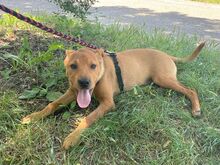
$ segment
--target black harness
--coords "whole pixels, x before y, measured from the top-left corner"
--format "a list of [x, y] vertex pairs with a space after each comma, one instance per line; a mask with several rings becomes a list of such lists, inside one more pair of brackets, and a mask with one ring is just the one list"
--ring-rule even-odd
[[124, 85], [121, 72], [120, 66], [119, 66], [116, 53], [112, 53], [108, 52], [109, 56], [112, 58], [114, 65], [117, 78], [120, 91], [122, 92], [124, 89]]

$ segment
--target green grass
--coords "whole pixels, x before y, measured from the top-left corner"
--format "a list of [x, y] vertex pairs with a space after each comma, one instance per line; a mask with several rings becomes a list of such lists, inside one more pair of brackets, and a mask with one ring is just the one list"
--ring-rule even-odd
[[204, 2], [209, 3], [213, 3], [220, 4], [220, 0], [191, 0], [193, 1]]
[[[97, 122], [83, 134], [80, 145], [76, 146], [65, 152], [60, 149], [64, 139], [80, 119], [91, 111], [98, 105], [95, 101], [87, 110], [81, 110], [73, 104], [64, 108], [58, 113], [38, 122], [28, 125], [20, 125], [20, 119], [24, 116], [41, 109], [49, 102], [46, 94], [56, 92], [64, 92], [67, 87], [67, 82], [63, 65], [64, 49], [79, 48], [81, 47], [73, 43], [65, 42], [11, 17], [4, 15], [0, 20], [0, 72], [1, 76], [0, 83], [0, 164], [71, 164], [175, 164], [219, 164], [220, 158], [219, 150], [220, 146], [220, 84], [219, 49], [218, 44], [208, 42], [197, 60], [191, 63], [183, 64], [178, 64], [178, 79], [189, 87], [197, 89], [201, 102], [203, 114], [199, 120], [191, 117], [191, 106], [189, 101], [180, 94], [168, 89], [163, 89], [151, 84], [147, 86], [139, 87], [115, 97], [116, 109]], [[60, 31], [79, 37], [112, 51], [119, 51], [134, 48], [155, 48], [176, 56], [182, 56], [190, 54], [194, 49], [198, 41], [197, 37], [188, 37], [184, 34], [175, 33], [168, 35], [158, 29], [150, 34], [139, 28], [133, 27], [122, 27], [116, 24], [106, 27], [96, 23], [89, 23], [57, 16], [43, 16], [34, 18], [39, 21], [44, 22]], [[29, 90], [28, 100], [19, 100], [18, 98], [25, 90]]]

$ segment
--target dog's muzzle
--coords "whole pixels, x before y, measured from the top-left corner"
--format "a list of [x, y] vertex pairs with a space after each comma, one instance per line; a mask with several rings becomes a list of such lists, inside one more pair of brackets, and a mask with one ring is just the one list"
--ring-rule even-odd
[[82, 78], [78, 80], [78, 83], [81, 89], [88, 89], [90, 85], [91, 81], [89, 79], [85, 78]]

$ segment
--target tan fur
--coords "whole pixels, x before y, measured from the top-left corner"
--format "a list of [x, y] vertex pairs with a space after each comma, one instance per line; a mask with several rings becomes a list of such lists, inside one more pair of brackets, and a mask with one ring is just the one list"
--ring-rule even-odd
[[[96, 97], [100, 104], [94, 111], [82, 120], [77, 128], [64, 139], [63, 148], [67, 149], [78, 142], [81, 132], [113, 108], [114, 108], [114, 103], [113, 96], [120, 92], [113, 62], [111, 58], [101, 50], [95, 50], [84, 48], [77, 51], [69, 50], [66, 51], [66, 57], [64, 61], [67, 77], [68, 77], [70, 86], [66, 93], [61, 97], [47, 106], [41, 111], [30, 114], [22, 119], [22, 123], [28, 123], [45, 117], [52, 113], [54, 113], [58, 106], [63, 104], [67, 104], [76, 99], [76, 97], [79, 87], [77, 80], [81, 77], [88, 77], [91, 81], [90, 90]], [[177, 80], [176, 76], [177, 70], [175, 62], [187, 62], [196, 58], [204, 45], [202, 42], [190, 56], [183, 58], [177, 58], [160, 51], [152, 49], [133, 49], [117, 53], [117, 57], [122, 74], [125, 90], [128, 90], [135, 86], [144, 84], [150, 80], [162, 87], [169, 88], [184, 94], [189, 98], [192, 104], [192, 116], [198, 116], [201, 114], [199, 100], [196, 92], [184, 86]], [[73, 71], [70, 66], [70, 65], [76, 62], [78, 66], [77, 70]], [[93, 63], [97, 65], [96, 70], [92, 70], [89, 66]]]

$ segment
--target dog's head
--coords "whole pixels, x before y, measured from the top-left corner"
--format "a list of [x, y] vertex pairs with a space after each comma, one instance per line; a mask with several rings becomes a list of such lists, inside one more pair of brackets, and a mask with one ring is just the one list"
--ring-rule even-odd
[[66, 73], [70, 83], [71, 88], [73, 88], [77, 93], [77, 101], [78, 105], [82, 108], [86, 108], [90, 103], [93, 90], [94, 89], [96, 84], [102, 77], [104, 73], [104, 63], [103, 61], [104, 51], [101, 49], [94, 50], [86, 48], [81, 49], [76, 51], [74, 50], [66, 50], [66, 57], [64, 61], [64, 64], [66, 69]]

